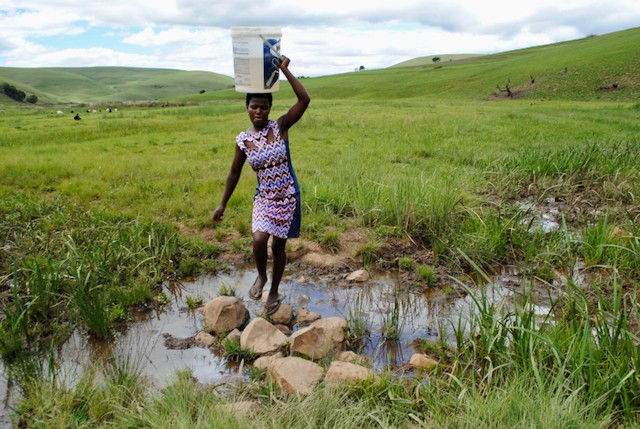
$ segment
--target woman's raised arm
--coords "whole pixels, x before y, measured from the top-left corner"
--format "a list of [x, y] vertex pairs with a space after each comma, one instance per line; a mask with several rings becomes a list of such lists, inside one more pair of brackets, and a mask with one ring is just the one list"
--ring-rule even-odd
[[292, 127], [303, 115], [309, 104], [311, 99], [303, 85], [290, 71], [288, 67], [290, 62], [289, 58], [283, 56], [280, 64], [280, 68], [290, 84], [297, 98], [296, 102], [288, 111], [277, 120], [282, 134], [283, 139], [288, 140], [288, 129]]

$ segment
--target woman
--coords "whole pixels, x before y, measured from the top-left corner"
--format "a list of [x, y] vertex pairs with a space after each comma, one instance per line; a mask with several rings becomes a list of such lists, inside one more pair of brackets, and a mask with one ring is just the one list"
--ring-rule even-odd
[[300, 231], [300, 191], [290, 157], [288, 138], [288, 131], [303, 115], [310, 101], [307, 91], [297, 78], [288, 70], [290, 59], [282, 57], [279, 67], [291, 85], [297, 99], [296, 103], [283, 115], [275, 121], [268, 119], [272, 103], [272, 94], [246, 94], [246, 108], [252, 126], [238, 135], [236, 139], [235, 155], [227, 178], [221, 202], [213, 215], [213, 222], [221, 221], [227, 204], [238, 182], [244, 163], [248, 159], [258, 178], [258, 187], [254, 200], [252, 218], [253, 250], [258, 276], [249, 292], [250, 298], [257, 300], [261, 298], [263, 289], [267, 282], [267, 242], [272, 235], [273, 271], [271, 285], [265, 306], [265, 312], [269, 315], [275, 313], [280, 306], [282, 298], [278, 293], [278, 289], [286, 263], [285, 245], [288, 238], [298, 238]]

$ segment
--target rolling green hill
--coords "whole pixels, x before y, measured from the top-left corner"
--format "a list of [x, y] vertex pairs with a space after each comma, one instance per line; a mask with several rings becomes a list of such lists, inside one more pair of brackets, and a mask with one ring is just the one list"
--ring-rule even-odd
[[[640, 98], [640, 27], [617, 32], [570, 41], [489, 55], [482, 55], [451, 61], [432, 62], [432, 57], [417, 58], [413, 67], [407, 62], [385, 69], [361, 71], [316, 78], [306, 78], [303, 82], [315, 100], [331, 100], [345, 98], [360, 100], [393, 100], [419, 98], [431, 100], [479, 100], [508, 99], [506, 92], [499, 92], [498, 85], [503, 91], [508, 82], [514, 98], [541, 100], [623, 101], [638, 102]], [[232, 89], [205, 94], [208, 99], [240, 98]], [[279, 97], [293, 97], [289, 86], [284, 82]]]
[[445, 55], [437, 55], [425, 56], [411, 59], [391, 66], [391, 68], [404, 67], [413, 67], [417, 66], [430, 65], [434, 63], [434, 59], [439, 59], [435, 63], [439, 63], [439, 64], [456, 61], [456, 62], [478, 57], [483, 55], [481, 54], [447, 54]]
[[[422, 98], [437, 100], [482, 100], [507, 98], [506, 94], [498, 91], [498, 85], [503, 91], [508, 82], [515, 98], [526, 98], [540, 100], [573, 100], [636, 101], [640, 99], [640, 27], [623, 31], [566, 42], [535, 47], [490, 55], [479, 56], [458, 61], [434, 63], [430, 61], [422, 65], [355, 72], [304, 80], [305, 85], [315, 99], [327, 99], [348, 98], [366, 100], [376, 99], [383, 100]], [[231, 95], [224, 91], [209, 95], [216, 98]], [[283, 94], [291, 94], [287, 84], [283, 84]]]
[[73, 103], [129, 101], [165, 99], [187, 94], [198, 94], [201, 90], [214, 91], [233, 86], [233, 78], [212, 72], [124, 67], [46, 68], [12, 68], [0, 67], [0, 82], [8, 82], [28, 94], [35, 94], [41, 103]]
[[[398, 64], [386, 69], [361, 71], [303, 80], [315, 100], [346, 98], [367, 100], [376, 99], [384, 100], [417, 98], [463, 100], [508, 99], [507, 85], [513, 98], [572, 100], [638, 101], [640, 94], [640, 27], [627, 30], [565, 42], [488, 55], [440, 55], [441, 61], [434, 63], [431, 56], [418, 58]], [[205, 101], [221, 99], [242, 98], [233, 88], [233, 79], [227, 76], [206, 72], [118, 67], [94, 67], [90, 68], [44, 68], [38, 69], [0, 68], [0, 82], [7, 82], [30, 94], [37, 95], [41, 103], [100, 102], [159, 100]], [[281, 97], [292, 97], [289, 86], [285, 82], [281, 87]], [[0, 97], [0, 105], [8, 102]]]

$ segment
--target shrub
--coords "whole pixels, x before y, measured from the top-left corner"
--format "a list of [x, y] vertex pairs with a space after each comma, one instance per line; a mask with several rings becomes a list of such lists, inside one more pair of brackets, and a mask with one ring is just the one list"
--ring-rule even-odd
[[433, 267], [426, 265], [422, 265], [417, 268], [417, 271], [421, 278], [425, 280], [429, 285], [434, 284], [435, 284], [438, 280]]
[[180, 272], [185, 276], [189, 276], [193, 275], [197, 273], [200, 267], [200, 262], [197, 258], [193, 257], [186, 257], [180, 261], [179, 268]]
[[203, 300], [202, 296], [188, 296], [186, 299], [187, 307], [190, 309], [194, 309], [202, 305], [203, 304]]
[[14, 86], [4, 82], [3, 87], [3, 92], [9, 97], [17, 101], [21, 102], [25, 99], [26, 95], [24, 92], [18, 89]]
[[365, 267], [369, 267], [375, 263], [380, 259], [381, 246], [379, 242], [371, 241], [360, 246], [356, 250], [356, 256], [362, 257], [363, 263]]
[[408, 270], [413, 270], [415, 263], [415, 261], [410, 257], [403, 257], [399, 258], [398, 263], [400, 269], [410, 271]]
[[335, 254], [341, 247], [340, 242], [340, 235], [338, 231], [328, 231], [319, 239], [319, 243], [323, 245], [326, 249]]

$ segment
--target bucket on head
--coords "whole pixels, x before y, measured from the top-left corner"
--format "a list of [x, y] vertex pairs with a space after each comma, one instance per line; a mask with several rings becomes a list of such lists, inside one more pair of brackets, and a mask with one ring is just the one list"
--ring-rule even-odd
[[267, 93], [279, 91], [279, 71], [281, 32], [280, 28], [272, 27], [232, 27], [231, 31], [234, 61], [235, 88], [237, 92], [254, 93]]

